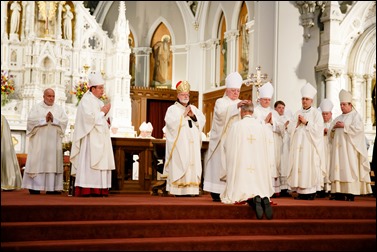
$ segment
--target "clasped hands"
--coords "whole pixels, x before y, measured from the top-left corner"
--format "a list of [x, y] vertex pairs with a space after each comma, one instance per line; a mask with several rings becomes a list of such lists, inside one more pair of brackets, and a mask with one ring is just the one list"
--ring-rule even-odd
[[106, 116], [109, 111], [111, 107], [111, 104], [109, 103], [105, 105], [101, 108], [101, 111], [105, 113]]
[[49, 111], [46, 116], [46, 122], [52, 121], [51, 122], [52, 124], [53, 120], [53, 114]]
[[298, 115], [298, 119], [297, 123], [296, 128], [301, 124], [307, 125], [305, 124], [308, 122], [305, 118], [304, 116], [300, 115]]
[[192, 112], [191, 107], [189, 104], [185, 109], [183, 116], [184, 114], [184, 118], [186, 116], [193, 117], [194, 115], [193, 110]]
[[333, 127], [334, 128], [344, 128], [344, 122], [338, 121], [337, 121]]
[[270, 123], [272, 125], [273, 124], [272, 117], [272, 112], [271, 112], [266, 116], [265, 121], [266, 124]]

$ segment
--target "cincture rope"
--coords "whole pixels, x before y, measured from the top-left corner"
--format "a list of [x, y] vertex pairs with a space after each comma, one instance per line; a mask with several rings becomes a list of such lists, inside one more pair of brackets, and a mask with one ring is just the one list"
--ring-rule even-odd
[[177, 141], [181, 130], [182, 124], [182, 120], [183, 116], [181, 116], [180, 119], [180, 123], [178, 133], [173, 145], [171, 152], [170, 152], [168, 161], [165, 163], [165, 167], [163, 168], [167, 167], [172, 157], [172, 154], [176, 146]]

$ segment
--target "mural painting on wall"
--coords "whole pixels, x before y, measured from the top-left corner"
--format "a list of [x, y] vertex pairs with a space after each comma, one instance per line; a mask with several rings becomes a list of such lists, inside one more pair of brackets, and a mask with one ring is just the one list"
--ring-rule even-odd
[[131, 76], [131, 86], [135, 86], [135, 60], [136, 60], [134, 51], [133, 50], [134, 46], [135, 48], [134, 38], [132, 33], [130, 33], [128, 39], [129, 46], [131, 50], [129, 62], [129, 73]]
[[157, 28], [152, 40], [152, 50], [151, 65], [151, 69], [153, 69], [151, 83], [150, 87], [163, 88], [171, 88], [172, 82], [172, 63], [171, 65], [172, 55], [170, 49], [171, 41], [171, 37], [169, 32], [165, 25], [161, 23], [158, 28]]

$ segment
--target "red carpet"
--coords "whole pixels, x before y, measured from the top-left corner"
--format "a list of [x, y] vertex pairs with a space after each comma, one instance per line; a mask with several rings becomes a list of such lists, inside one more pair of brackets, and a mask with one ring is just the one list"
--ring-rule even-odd
[[273, 220], [257, 220], [254, 212], [246, 205], [226, 205], [212, 201], [208, 194], [197, 197], [171, 197], [151, 196], [147, 194], [111, 194], [106, 198], [94, 198], [70, 197], [65, 194], [59, 195], [30, 195], [27, 190], [8, 192], [1, 192], [1, 251], [27, 250], [46, 251], [144, 251], [148, 250], [161, 251], [269, 251], [273, 250], [288, 251], [342, 251], [371, 251], [376, 249], [376, 199], [370, 196], [356, 197], [354, 202], [338, 201], [331, 201], [327, 198], [310, 201], [295, 200], [291, 198], [273, 198]]

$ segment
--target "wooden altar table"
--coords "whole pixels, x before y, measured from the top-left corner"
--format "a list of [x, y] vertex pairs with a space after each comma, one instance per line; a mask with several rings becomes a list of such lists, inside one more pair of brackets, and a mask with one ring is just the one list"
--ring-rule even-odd
[[[150, 191], [152, 182], [157, 179], [157, 169], [155, 159], [157, 158], [156, 154], [159, 153], [160, 156], [163, 156], [165, 152], [165, 139], [143, 138], [126, 138], [112, 137], [112, 142], [116, 169], [113, 176], [116, 180], [112, 187], [113, 189], [122, 191], [124, 189], [126, 165], [126, 154], [139, 155], [139, 170], [138, 183], [141, 191]], [[208, 148], [208, 141], [203, 141], [201, 150], [202, 152], [202, 161], [203, 161], [205, 152]]]

